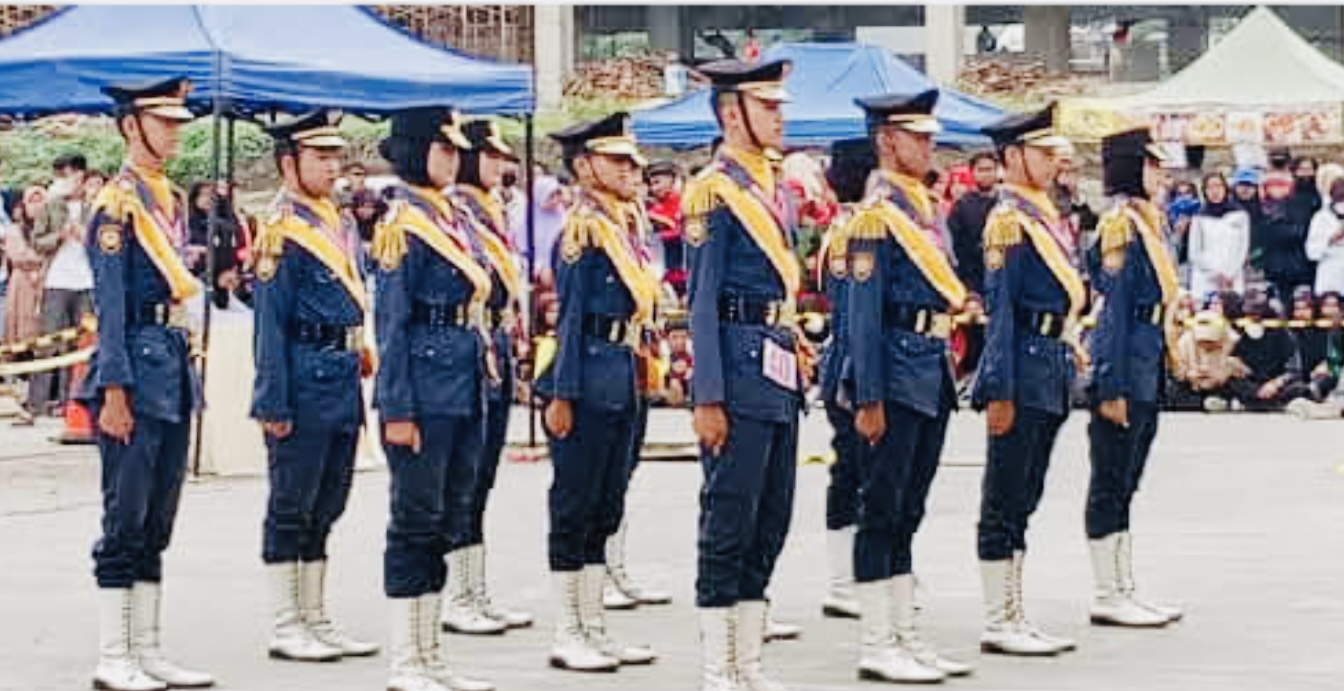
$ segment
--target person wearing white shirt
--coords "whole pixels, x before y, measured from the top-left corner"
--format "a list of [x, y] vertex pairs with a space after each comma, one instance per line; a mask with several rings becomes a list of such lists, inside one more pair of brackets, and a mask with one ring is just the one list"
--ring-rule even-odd
[[1305, 248], [1308, 258], [1317, 263], [1315, 282], [1315, 294], [1319, 296], [1329, 292], [1344, 292], [1344, 176], [1337, 176], [1329, 182], [1326, 198], [1327, 202], [1314, 216], [1311, 222]]
[[[76, 154], [59, 157], [53, 167], [58, 176], [49, 188], [47, 204], [36, 219], [32, 243], [37, 252], [51, 257], [46, 274], [41, 309], [42, 333], [49, 334], [77, 325], [82, 318], [93, 311], [92, 294], [94, 283], [93, 274], [83, 239], [90, 209], [84, 186], [87, 164], [83, 155]], [[49, 409], [49, 404], [63, 405], [69, 396], [69, 372], [65, 370], [36, 373], [31, 380], [26, 414], [20, 416], [20, 422], [30, 422], [33, 416], [57, 412]], [[49, 353], [39, 352], [38, 357], [44, 357]]]
[[1216, 173], [1205, 176], [1203, 183], [1204, 202], [1200, 210], [1192, 219], [1189, 240], [1189, 260], [1191, 267], [1191, 292], [1199, 301], [1214, 293], [1224, 291], [1242, 292], [1245, 288], [1245, 275], [1250, 243], [1251, 222], [1249, 215], [1230, 199], [1227, 182], [1221, 174]]

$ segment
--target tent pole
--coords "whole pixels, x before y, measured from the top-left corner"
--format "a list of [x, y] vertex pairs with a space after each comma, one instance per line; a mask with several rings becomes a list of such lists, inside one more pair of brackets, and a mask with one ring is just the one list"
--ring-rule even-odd
[[[525, 165], [524, 176], [526, 196], [527, 264], [527, 306], [530, 313], [526, 321], [527, 326], [528, 351], [532, 360], [532, 380], [536, 382], [536, 337], [535, 254], [535, 239], [534, 160], [534, 121], [532, 111], [525, 114]], [[528, 385], [529, 398], [527, 402], [528, 418], [528, 447], [535, 447], [537, 443], [537, 413], [532, 386]]]
[[[213, 201], [213, 193], [217, 192], [221, 178], [222, 128], [224, 105], [224, 98], [217, 86], [213, 102], [212, 124], [211, 177], [213, 185], [206, 243], [206, 259], [205, 282], [199, 377], [203, 396], [208, 372], [208, 356], [213, 304], [215, 257], [215, 245], [220, 226], [219, 205]], [[193, 476], [199, 476], [204, 437], [204, 407], [196, 413], [196, 433], [191, 468]], [[232, 134], [232, 124], [230, 120], [230, 134]], [[195, 200], [188, 200], [191, 205]]]

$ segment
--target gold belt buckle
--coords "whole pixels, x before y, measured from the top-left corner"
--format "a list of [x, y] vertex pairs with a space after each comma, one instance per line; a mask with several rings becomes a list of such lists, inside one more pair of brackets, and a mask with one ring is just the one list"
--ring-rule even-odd
[[1055, 318], [1054, 313], [1045, 313], [1041, 321], [1039, 332], [1040, 335], [1045, 336], [1049, 336], [1052, 330]]
[[625, 336], [622, 344], [634, 350], [639, 350], [642, 333], [642, 328], [639, 322], [634, 318], [625, 323]]
[[917, 311], [917, 314], [914, 326], [914, 332], [918, 334], [924, 334], [929, 330], [925, 328], [928, 326], [930, 312], [927, 310], [922, 309]]
[[1152, 325], [1160, 325], [1162, 318], [1162, 307], [1159, 305], [1155, 305], [1152, 309], [1150, 320]]
[[774, 326], [778, 324], [780, 319], [780, 302], [772, 301], [768, 303], [764, 317], [765, 324], [769, 326]]
[[346, 328], [345, 345], [346, 350], [353, 352], [359, 352], [364, 348], [363, 326], [356, 326]]
[[166, 306], [167, 316], [166, 321], [169, 327], [184, 329], [188, 329], [190, 325], [189, 320], [189, 312], [186, 306], [182, 304], [175, 303]]
[[929, 334], [934, 337], [945, 340], [951, 337], [953, 326], [953, 319], [951, 315], [945, 314], [933, 314], [931, 326], [929, 330]]
[[786, 328], [792, 328], [798, 325], [798, 314], [796, 305], [790, 300], [774, 304], [777, 305], [777, 316], [775, 324]]

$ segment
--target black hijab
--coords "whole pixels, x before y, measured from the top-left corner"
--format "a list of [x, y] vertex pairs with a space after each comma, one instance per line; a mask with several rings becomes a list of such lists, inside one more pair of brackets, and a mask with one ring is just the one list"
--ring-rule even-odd
[[[1220, 218], [1226, 214], [1239, 208], [1234, 199], [1234, 192], [1223, 175], [1216, 172], [1204, 176], [1202, 182], [1203, 196], [1204, 200], [1198, 215]], [[1208, 192], [1208, 185], [1211, 180], [1217, 180], [1223, 183], [1224, 197], [1221, 202], [1215, 203], [1209, 201]]]

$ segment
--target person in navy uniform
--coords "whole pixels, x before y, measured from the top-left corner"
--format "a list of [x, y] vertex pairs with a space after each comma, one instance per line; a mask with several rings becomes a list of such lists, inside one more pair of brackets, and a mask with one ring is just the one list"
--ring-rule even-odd
[[923, 182], [932, 166], [934, 135], [942, 129], [933, 114], [939, 91], [931, 89], [914, 95], [892, 94], [859, 100], [880, 166], [873, 192], [858, 209], [846, 229], [850, 279], [848, 334], [856, 434], [867, 443], [859, 454], [862, 465], [858, 527], [853, 554], [856, 588], [861, 616], [861, 649], [857, 675], [862, 679], [903, 683], [929, 683], [972, 673], [971, 666], [942, 657], [923, 639], [916, 621], [911, 545], [924, 515], [926, 498], [939, 464], [951, 412], [957, 404], [949, 341], [954, 315], [963, 308], [968, 292], [955, 273], [953, 253], [942, 227], [936, 199]]
[[484, 313], [492, 288], [490, 273], [467, 228], [442, 190], [455, 180], [463, 151], [470, 147], [456, 113], [446, 107], [425, 107], [398, 112], [391, 119], [390, 135], [379, 147], [403, 184], [395, 188], [389, 210], [376, 228], [370, 255], [379, 264], [375, 330], [380, 354], [373, 402], [379, 412], [390, 475], [390, 516], [384, 560], [384, 588], [393, 612], [389, 689], [400, 691], [491, 691], [491, 684], [454, 675], [447, 666], [439, 630], [446, 581], [466, 582], [464, 559], [454, 559], [445, 567], [444, 556], [465, 543], [470, 529], [477, 466], [484, 441], [485, 387], [492, 374]]
[[579, 124], [551, 135], [561, 146], [565, 165], [582, 187], [582, 195], [571, 210], [559, 243], [557, 353], [538, 381], [537, 391], [546, 399], [545, 426], [550, 437], [554, 476], [549, 496], [549, 559], [558, 610], [550, 661], [557, 668], [581, 671], [613, 670], [624, 664], [650, 664], [656, 657], [651, 649], [617, 643], [606, 630], [603, 588], [606, 575], [605, 544], [622, 522], [638, 401], [636, 369], [644, 330], [650, 326], [658, 293], [658, 279], [639, 250], [629, 206], [635, 197], [639, 171], [644, 161], [629, 130], [629, 115], [619, 112], [599, 121]]
[[[606, 542], [607, 581], [604, 588], [603, 605], [610, 610], [632, 610], [644, 605], [653, 606], [671, 604], [672, 597], [670, 593], [650, 588], [638, 583], [630, 576], [626, 559], [626, 539], [629, 521], [626, 514], [615, 533]], [[637, 409], [629, 455], [627, 486], [631, 481], [640, 462], [648, 427], [650, 408], [650, 395], [660, 383], [654, 381], [653, 355], [658, 346], [659, 337], [655, 330], [646, 330], [637, 361]], [[654, 240], [650, 216], [643, 203], [637, 201], [627, 204], [627, 212], [637, 230], [632, 232], [635, 247], [647, 258], [655, 256], [651, 244]], [[655, 321], [661, 325], [665, 314], [655, 313]]]
[[978, 540], [986, 619], [980, 643], [983, 651], [1010, 655], [1047, 656], [1074, 649], [1073, 641], [1046, 634], [1028, 620], [1021, 595], [1028, 520], [1040, 502], [1055, 439], [1069, 412], [1069, 388], [1075, 376], [1075, 359], [1086, 359], [1077, 342], [1078, 315], [1086, 301], [1085, 287], [1072, 261], [1074, 240], [1046, 192], [1069, 141], [1054, 132], [1053, 107], [1037, 113], [1010, 116], [984, 129], [997, 145], [1004, 174], [1000, 200], [987, 219], [984, 240], [988, 321], [986, 344], [972, 393], [974, 407], [987, 412], [988, 458], [983, 481]]
[[688, 186], [683, 199], [685, 238], [690, 248], [689, 305], [695, 361], [692, 382], [695, 432], [699, 440], [705, 480], [701, 495], [697, 592], [702, 644], [702, 689], [779, 689], [779, 685], [765, 676], [760, 658], [768, 621], [767, 587], [788, 532], [794, 499], [798, 416], [802, 401], [802, 347], [795, 300], [801, 286], [801, 269], [793, 249], [794, 232], [775, 170], [783, 138], [783, 80], [789, 65], [784, 60], [756, 65], [728, 59], [704, 65], [702, 71], [713, 83], [711, 102], [725, 139], [712, 162]]
[[818, 284], [824, 287], [830, 309], [830, 339], [823, 350], [819, 368], [820, 393], [833, 434], [831, 444], [836, 458], [829, 468], [830, 479], [826, 497], [827, 560], [830, 577], [822, 608], [824, 617], [858, 618], [860, 614], [854, 591], [854, 538], [856, 533], [859, 485], [858, 437], [855, 431], [851, 401], [841, 392], [840, 379], [848, 364], [847, 332], [848, 312], [848, 261], [845, 228], [857, 204], [866, 196], [868, 180], [877, 163], [870, 141], [865, 137], [838, 141], [831, 146], [831, 164], [826, 173], [827, 181], [842, 206], [824, 237], [818, 256]]
[[1085, 518], [1095, 582], [1090, 614], [1093, 624], [1159, 628], [1182, 617], [1179, 609], [1137, 600], [1132, 572], [1132, 539], [1130, 533], [1130, 508], [1157, 431], [1160, 395], [1165, 379], [1164, 360], [1174, 339], [1174, 324], [1169, 323], [1169, 312], [1180, 290], [1178, 273], [1168, 250], [1163, 211], [1157, 206], [1164, 189], [1163, 151], [1152, 143], [1147, 127], [1115, 133], [1102, 141], [1103, 172], [1106, 191], [1115, 201], [1099, 222], [1101, 269], [1095, 276], [1101, 304], [1097, 327], [1092, 336], [1092, 419], [1088, 429], [1092, 470]]
[[169, 545], [185, 477], [192, 415], [201, 405], [200, 383], [191, 362], [185, 302], [197, 297], [201, 288], [184, 264], [187, 239], [185, 196], [167, 178], [163, 167], [175, 153], [179, 127], [194, 117], [184, 104], [189, 84], [181, 77], [152, 84], [108, 87], [103, 90], [115, 103], [115, 120], [126, 145], [126, 164], [95, 200], [86, 243], [95, 279], [94, 302], [98, 323], [98, 346], [79, 397], [96, 415], [103, 501], [102, 534], [92, 550], [99, 593], [99, 661], [92, 680], [95, 688], [117, 691], [152, 691], [169, 687], [200, 688], [214, 685], [211, 675], [181, 667], [165, 658], [161, 645], [162, 554]]
[[362, 331], [367, 306], [357, 233], [352, 219], [342, 216], [330, 195], [340, 173], [345, 142], [338, 129], [340, 113], [320, 110], [268, 126], [283, 187], [259, 228], [255, 249], [254, 347], [255, 375], [251, 416], [261, 423], [268, 452], [270, 493], [264, 525], [262, 554], [273, 599], [273, 634], [268, 648], [273, 658], [303, 661], [322, 661], [377, 654], [377, 646], [348, 636], [327, 614], [324, 595], [328, 535], [344, 511], [351, 487], [358, 439], [365, 418], [360, 376], [369, 374], [373, 364]]
[[471, 147], [461, 152], [461, 162], [451, 196], [454, 204], [464, 216], [464, 225], [482, 252], [492, 285], [484, 314], [491, 341], [498, 377], [483, 379], [486, 384], [485, 438], [477, 463], [471, 501], [472, 508], [463, 545], [449, 554], [450, 566], [449, 606], [444, 613], [445, 628], [466, 633], [498, 633], [503, 629], [529, 627], [534, 622], [530, 613], [505, 609], [494, 604], [487, 587], [483, 520], [505, 443], [515, 384], [512, 331], [517, 330], [517, 309], [523, 293], [523, 278], [515, 251], [508, 240], [509, 230], [503, 207], [492, 194], [502, 183], [506, 166], [518, 158], [503, 137], [496, 121], [478, 120], [465, 123], [461, 130]]

